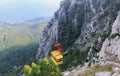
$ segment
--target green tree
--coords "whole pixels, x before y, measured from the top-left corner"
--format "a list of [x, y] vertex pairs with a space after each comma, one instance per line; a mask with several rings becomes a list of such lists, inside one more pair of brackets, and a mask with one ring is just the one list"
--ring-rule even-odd
[[24, 68], [24, 75], [27, 76], [61, 76], [61, 72], [58, 66], [54, 65], [55, 64], [51, 61], [49, 62], [47, 58], [45, 58], [39, 62], [38, 62], [36, 65], [33, 61], [30, 67], [30, 65], [25, 65]]

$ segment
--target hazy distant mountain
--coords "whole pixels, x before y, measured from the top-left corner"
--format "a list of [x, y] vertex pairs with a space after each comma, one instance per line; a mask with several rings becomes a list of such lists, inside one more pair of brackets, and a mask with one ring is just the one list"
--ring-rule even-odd
[[37, 21], [43, 21], [50, 20], [51, 17], [39, 17], [31, 20], [27, 20], [30, 22]]
[[41, 18], [37, 19], [39, 18], [35, 19], [32, 20], [19, 23], [14, 23], [4, 22], [0, 21], [0, 50], [2, 50], [6, 48], [12, 47], [12, 46], [27, 45], [27, 44], [39, 42], [39, 40], [40, 34], [46, 25], [47, 25], [49, 18], [45, 18], [41, 19], [43, 18], [39, 19]]

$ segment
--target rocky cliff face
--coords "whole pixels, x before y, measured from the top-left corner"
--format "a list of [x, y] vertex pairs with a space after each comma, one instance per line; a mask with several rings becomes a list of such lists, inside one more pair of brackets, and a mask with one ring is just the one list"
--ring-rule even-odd
[[[116, 59], [118, 59], [115, 61], [120, 62], [119, 59], [120, 61], [120, 12], [119, 10], [118, 15], [111, 29], [112, 29], [111, 35], [105, 40], [102, 46], [102, 48], [99, 54], [101, 55], [99, 56], [103, 59], [104, 57], [105, 60], [109, 60], [114, 61]], [[113, 59], [114, 57], [115, 59]]]
[[60, 9], [56, 12], [55, 12], [54, 16], [49, 22], [47, 26], [44, 30], [41, 36], [40, 43], [37, 55], [36, 56], [37, 59], [40, 59], [45, 56], [49, 56], [49, 53], [52, 49], [53, 44], [57, 43], [61, 43], [64, 49], [64, 52], [69, 52], [69, 50], [78, 50], [83, 51], [85, 50], [92, 45], [96, 44], [96, 48], [99, 52], [101, 48], [104, 41], [111, 33], [111, 28], [116, 18], [117, 14], [117, 13], [120, 9], [120, 1], [118, 0], [112, 1], [114, 0], [63, 0], [60, 5]]

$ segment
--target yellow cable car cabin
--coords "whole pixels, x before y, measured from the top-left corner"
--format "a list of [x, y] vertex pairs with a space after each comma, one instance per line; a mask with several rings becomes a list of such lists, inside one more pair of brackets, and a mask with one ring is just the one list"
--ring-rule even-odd
[[57, 50], [51, 52], [51, 56], [52, 54], [51, 59], [53, 61], [55, 65], [59, 65], [63, 64], [63, 56], [61, 52], [62, 50], [62, 48], [60, 44], [56, 44], [55, 46], [57, 47]]
[[51, 59], [55, 64], [56, 65], [64, 64], [63, 63], [63, 57], [58, 51], [55, 51], [51, 52], [52, 57], [51, 58]]

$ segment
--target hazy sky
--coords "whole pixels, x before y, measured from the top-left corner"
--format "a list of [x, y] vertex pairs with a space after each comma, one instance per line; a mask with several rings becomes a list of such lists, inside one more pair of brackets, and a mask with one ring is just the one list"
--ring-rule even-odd
[[20, 21], [29, 20], [39, 17], [43, 17], [43, 16], [47, 17], [49, 16], [53, 16], [54, 12], [59, 8], [59, 4], [61, 0], [0, 0], [0, 21], [15, 21], [13, 22]]

